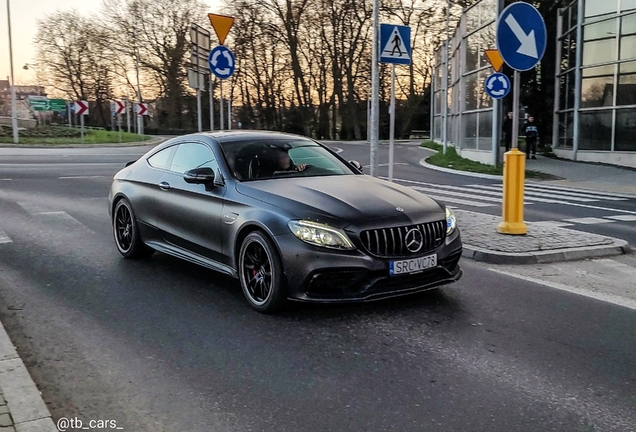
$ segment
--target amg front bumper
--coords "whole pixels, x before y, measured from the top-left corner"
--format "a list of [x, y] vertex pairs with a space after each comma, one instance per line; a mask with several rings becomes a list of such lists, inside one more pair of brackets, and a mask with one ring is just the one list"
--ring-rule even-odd
[[455, 231], [443, 245], [422, 255], [437, 254], [437, 266], [417, 273], [394, 276], [389, 275], [389, 259], [378, 258], [367, 255], [359, 250], [348, 252], [333, 251], [304, 244], [292, 235], [286, 235], [277, 237], [282, 257], [290, 300], [323, 303], [364, 302], [417, 293], [435, 288], [459, 280], [463, 275], [459, 262], [462, 252], [462, 245], [459, 231]]

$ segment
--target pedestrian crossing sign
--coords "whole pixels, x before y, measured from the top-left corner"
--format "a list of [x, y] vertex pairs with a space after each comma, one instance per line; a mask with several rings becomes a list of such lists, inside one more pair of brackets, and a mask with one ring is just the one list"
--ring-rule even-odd
[[410, 64], [412, 55], [410, 35], [411, 31], [410, 27], [390, 24], [381, 24], [380, 29], [380, 62], [384, 63], [399, 64]]

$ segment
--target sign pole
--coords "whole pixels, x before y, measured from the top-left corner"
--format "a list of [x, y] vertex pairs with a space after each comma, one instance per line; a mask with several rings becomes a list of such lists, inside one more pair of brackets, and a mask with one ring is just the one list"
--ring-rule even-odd
[[200, 88], [201, 87], [197, 88], [197, 111], [198, 127], [198, 131], [202, 133], [202, 111], [201, 96], [201, 92]]
[[84, 115], [80, 115], [81, 129], [81, 143], [84, 144]]
[[72, 102], [68, 102], [70, 103], [67, 103], [68, 117], [68, 124], [70, 128], [72, 125], [72, 119], [71, 106]]
[[232, 123], [231, 117], [232, 111], [231, 113], [232, 100], [230, 95], [228, 98], [227, 107], [228, 105], [228, 130], [231, 130], [232, 128], [231, 121]]
[[121, 113], [118, 113], [117, 115], [118, 121], [119, 139], [120, 144], [122, 141], [122, 128]]
[[396, 107], [395, 96], [395, 64], [391, 64], [391, 88], [390, 123], [390, 133], [389, 156], [389, 181], [393, 183], [394, 159], [394, 146], [395, 124]]
[[379, 72], [378, 68], [379, 36], [379, 0], [374, 0], [373, 7], [373, 34], [372, 57], [372, 87], [371, 92], [372, 96], [371, 115], [371, 128], [370, 151], [370, 172], [371, 176], [377, 176], [378, 164], [379, 140]]
[[220, 80], [220, 85], [219, 83], [220, 91], [220, 131], [224, 130], [224, 118], [223, 99], [223, 80]]
[[209, 93], [210, 115], [210, 130], [214, 132], [214, 108], [213, 87], [213, 81], [212, 74], [210, 74], [209, 85]]

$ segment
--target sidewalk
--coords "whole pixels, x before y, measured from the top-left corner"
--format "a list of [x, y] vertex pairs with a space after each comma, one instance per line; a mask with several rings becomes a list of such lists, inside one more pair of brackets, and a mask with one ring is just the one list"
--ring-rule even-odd
[[0, 322], [0, 432], [53, 432], [58, 431], [44, 402], [40, 393], [2, 325]]
[[534, 264], [569, 261], [620, 255], [631, 252], [629, 244], [624, 240], [557, 227], [549, 227], [527, 222], [527, 235], [510, 235], [502, 234], [497, 231], [498, 225], [501, 221], [501, 217], [480, 213], [456, 209], [455, 212], [464, 245], [463, 257], [495, 264]]
[[541, 172], [558, 176], [565, 180], [560, 180], [548, 181], [552, 184], [596, 190], [607, 192], [627, 193], [636, 195], [636, 171], [618, 167], [551, 158], [538, 155], [536, 160], [526, 160], [526, 168]]

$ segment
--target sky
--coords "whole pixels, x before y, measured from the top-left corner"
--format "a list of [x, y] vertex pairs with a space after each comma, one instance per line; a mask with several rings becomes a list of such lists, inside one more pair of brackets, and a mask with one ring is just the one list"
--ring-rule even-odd
[[[23, 70], [25, 63], [37, 63], [35, 46], [33, 42], [36, 32], [36, 24], [38, 19], [43, 19], [47, 15], [59, 10], [66, 10], [75, 9], [79, 12], [89, 14], [100, 8], [102, 0], [10, 0], [14, 69], [16, 84], [36, 84], [36, 73], [32, 70]], [[0, 79], [6, 79], [10, 74], [8, 31], [7, 14], [7, 0], [0, 0]], [[211, 13], [218, 12], [222, 3], [222, 0], [203, 0], [209, 7]]]

